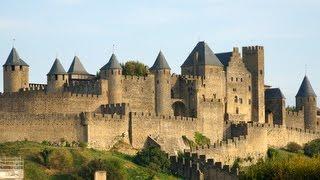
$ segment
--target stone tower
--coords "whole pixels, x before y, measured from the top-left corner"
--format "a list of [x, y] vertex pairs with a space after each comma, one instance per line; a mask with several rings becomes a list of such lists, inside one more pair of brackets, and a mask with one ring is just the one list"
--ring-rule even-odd
[[305, 76], [302, 83], [296, 96], [296, 105], [297, 109], [301, 110], [302, 108], [304, 111], [304, 120], [305, 128], [308, 129], [312, 130], [316, 130], [317, 114], [317, 97], [315, 93], [307, 76]]
[[[285, 97], [279, 88], [269, 88], [265, 90], [265, 111], [266, 109], [265, 115], [266, 123], [282, 125], [285, 125], [286, 113]], [[268, 122], [268, 117], [270, 114], [270, 112], [273, 116], [273, 120], [272, 122]]]
[[171, 87], [170, 78], [171, 76], [170, 71], [171, 69], [168, 64], [162, 52], [160, 51], [153, 66], [149, 70], [154, 74], [155, 80], [155, 100], [156, 104], [155, 109], [156, 107], [156, 112], [158, 115], [162, 115], [171, 113], [171, 106], [170, 102], [171, 96], [170, 91], [171, 93]]
[[29, 65], [24, 62], [19, 56], [15, 48], [12, 48], [12, 49], [4, 65], [3, 66], [4, 92], [17, 92], [22, 88], [28, 88], [29, 86]]
[[103, 79], [107, 79], [108, 81], [108, 99], [110, 104], [121, 103], [122, 103], [122, 69], [119, 63], [115, 54], [112, 54], [109, 60], [109, 62], [100, 69], [100, 77]]
[[63, 92], [65, 83], [68, 83], [68, 75], [67, 73], [60, 62], [58, 58], [56, 58], [48, 74], [47, 75], [47, 92]]
[[243, 60], [252, 77], [252, 120], [261, 123], [265, 123], [265, 97], [264, 90], [265, 92], [264, 81], [264, 48], [261, 46], [250, 46], [248, 47], [243, 47], [242, 50], [243, 56]]

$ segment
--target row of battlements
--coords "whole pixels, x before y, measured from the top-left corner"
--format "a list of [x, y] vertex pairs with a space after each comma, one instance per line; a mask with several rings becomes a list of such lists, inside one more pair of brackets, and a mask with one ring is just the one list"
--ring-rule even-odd
[[150, 76], [153, 74], [147, 74], [149, 75], [141, 76], [127, 75], [123, 75], [124, 79], [133, 80], [140, 81], [138, 80], [144, 81], [152, 77]]
[[125, 115], [128, 110], [129, 106], [129, 104], [127, 103], [117, 103], [115, 104], [111, 104], [101, 105], [101, 112], [104, 114], [114, 114]]
[[300, 116], [304, 116], [304, 112], [303, 109], [301, 110], [297, 110], [299, 111], [293, 110], [286, 110], [286, 114], [290, 116], [297, 116], [295, 117]]
[[96, 120], [102, 118], [105, 120], [120, 120], [124, 119], [124, 116], [123, 115], [111, 114], [110, 114], [94, 113], [93, 114], [92, 119], [93, 117], [95, 121]]
[[315, 134], [320, 135], [320, 132], [309, 130], [311, 129], [305, 129], [290, 127], [286, 127], [287, 130], [301, 132], [302, 133]]
[[184, 157], [170, 156], [171, 168], [170, 168], [173, 173], [177, 175], [181, 176], [187, 179], [204, 179], [205, 176], [208, 179], [237, 179], [239, 173], [237, 168], [232, 168], [231, 169], [229, 165], [224, 165], [220, 162], [215, 162], [214, 159], [207, 159], [205, 155], [200, 155], [200, 156], [196, 153], [185, 152], [183, 156]]
[[146, 112], [130, 112], [131, 117], [145, 117], [150, 118], [161, 119], [178, 120], [190, 121], [192, 122], [197, 120], [197, 118], [191, 117], [176, 116], [172, 115], [173, 116], [169, 115], [159, 115], [154, 113]]
[[244, 47], [242, 48], [244, 52], [245, 51], [246, 53], [251, 52], [255, 52], [261, 50], [265, 49], [264, 48], [263, 46], [246, 46], [248, 47]]

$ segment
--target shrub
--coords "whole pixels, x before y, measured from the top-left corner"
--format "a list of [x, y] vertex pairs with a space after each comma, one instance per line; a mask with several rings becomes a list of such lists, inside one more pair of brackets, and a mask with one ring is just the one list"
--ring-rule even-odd
[[198, 132], [195, 132], [194, 135], [195, 140], [196, 144], [201, 145], [199, 146], [210, 145], [210, 139], [205, 136], [202, 134]]
[[85, 142], [81, 142], [83, 141], [79, 142], [79, 147], [83, 148], [87, 148], [88, 144]]
[[49, 162], [49, 157], [52, 152], [53, 151], [46, 148], [40, 152], [40, 155], [42, 159], [43, 165], [47, 166], [48, 168]]
[[113, 160], [108, 160], [94, 159], [87, 164], [82, 167], [78, 172], [79, 176], [85, 179], [93, 179], [95, 171], [106, 171], [107, 173], [107, 179], [115, 179], [117, 180], [126, 179], [121, 171], [122, 168], [120, 162], [117, 160], [111, 159]]
[[289, 142], [286, 147], [286, 150], [290, 152], [296, 153], [300, 151], [301, 149], [302, 151], [302, 146], [301, 146], [298, 144], [294, 142]]
[[70, 168], [73, 164], [73, 159], [72, 155], [68, 150], [62, 149], [55, 149], [49, 157], [49, 167], [55, 169], [64, 170]]
[[313, 140], [305, 145], [304, 147], [304, 151], [305, 155], [312, 157], [318, 155], [320, 152], [320, 139], [317, 139]]
[[165, 172], [169, 172], [170, 162], [168, 156], [167, 158], [167, 154], [158, 147], [152, 146], [150, 146], [138, 152], [136, 156], [133, 158], [134, 162], [142, 166], [147, 167], [153, 170], [158, 172], [160, 171]]

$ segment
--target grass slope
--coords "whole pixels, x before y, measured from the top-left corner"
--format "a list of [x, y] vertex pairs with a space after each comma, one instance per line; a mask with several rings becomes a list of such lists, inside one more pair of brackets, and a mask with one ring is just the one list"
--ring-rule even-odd
[[[30, 179], [35, 180], [39, 179], [44, 180], [48, 179], [53, 180], [59, 180], [63, 179], [67, 180], [72, 179], [81, 179], [77, 174], [78, 170], [84, 165], [91, 160], [96, 159], [101, 159], [114, 160], [118, 161], [121, 165], [121, 172], [126, 179], [178, 179], [172, 176], [160, 173], [157, 173], [147, 168], [139, 166], [132, 162], [132, 156], [127, 155], [116, 152], [106, 151], [101, 151], [93, 149], [86, 148], [66, 147], [59, 147], [47, 146], [39, 143], [26, 141], [18, 141], [16, 142], [9, 142], [0, 144], [0, 156], [19, 156], [23, 157], [25, 164], [25, 178], [26, 180]], [[68, 167], [61, 170], [56, 169], [48, 168], [41, 163], [39, 154], [44, 148], [51, 149], [55, 151], [60, 151], [67, 152], [67, 154], [71, 154], [72, 164]]]

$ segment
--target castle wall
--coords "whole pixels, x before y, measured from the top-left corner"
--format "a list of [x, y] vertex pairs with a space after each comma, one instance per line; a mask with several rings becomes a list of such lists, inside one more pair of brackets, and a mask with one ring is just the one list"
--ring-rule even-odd
[[131, 113], [131, 119], [129, 123], [129, 136], [132, 137], [131, 141], [134, 148], [140, 148], [144, 147], [146, 141], [149, 135], [150, 136], [157, 140], [162, 146], [162, 148], [169, 152], [180, 148], [179, 146], [175, 147], [178, 144], [183, 145], [182, 138], [183, 135], [187, 136], [188, 138], [193, 139], [195, 131], [203, 132], [202, 131], [201, 119], [181, 117], [171, 116], [156, 116], [155, 114], [145, 113]]
[[[265, 109], [266, 107], [266, 112], [269, 113], [271, 112], [273, 116], [273, 122], [267, 122], [270, 123], [281, 125], [285, 125], [286, 123], [286, 118], [288, 121], [288, 119], [291, 120], [292, 118], [296, 118], [294, 116], [290, 116], [287, 118], [286, 117], [287, 114], [285, 110], [285, 100], [283, 99], [266, 99], [265, 102], [266, 102]], [[296, 126], [289, 126], [292, 127], [298, 127]], [[266, 115], [267, 117], [267, 114]]]
[[88, 134], [88, 145], [91, 147], [99, 149], [110, 149], [114, 144], [120, 140], [125, 140], [123, 141], [128, 142], [128, 118], [124, 116], [117, 115], [95, 114], [87, 113], [85, 116], [87, 120]]
[[320, 134], [309, 131], [305, 131], [300, 129], [295, 129], [287, 128], [283, 127], [285, 126], [250, 123], [248, 124], [242, 124], [247, 128], [241, 128], [246, 132], [238, 132], [239, 134], [243, 134], [246, 136], [235, 137], [219, 143], [216, 143], [209, 147], [200, 147], [192, 151], [201, 154], [206, 154], [207, 157], [215, 159], [216, 161], [220, 161], [224, 164], [232, 165], [237, 158], [241, 158], [245, 163], [250, 164], [256, 162], [260, 158], [264, 158], [269, 147], [277, 147], [277, 148], [286, 146], [290, 142], [295, 142], [301, 145], [308, 142], [312, 140], [320, 137]]
[[302, 129], [304, 129], [304, 112], [300, 110], [301, 111], [294, 112], [296, 111], [286, 111], [286, 120], [285, 122], [287, 127], [292, 127]]
[[123, 102], [128, 103], [129, 103], [132, 110], [133, 111], [141, 111], [154, 112], [155, 110], [155, 88], [154, 77], [153, 75], [149, 75], [145, 77], [129, 76], [123, 76], [122, 80], [123, 82], [122, 90], [123, 92]]
[[100, 104], [107, 104], [107, 98], [103, 96], [99, 95], [83, 94], [59, 93], [47, 93], [43, 90], [33, 90], [31, 91], [24, 91], [15, 93], [5, 94], [0, 95], [0, 104], [3, 104], [0, 107], [0, 112], [26, 112], [32, 114], [45, 114], [60, 113], [64, 114], [73, 113], [79, 114], [81, 112], [91, 112], [95, 111], [100, 108]]
[[41, 142], [44, 140], [55, 142], [59, 142], [62, 137], [69, 142], [76, 141], [85, 141], [86, 139], [85, 127], [81, 123], [80, 117], [76, 115], [50, 114], [35, 115], [31, 114], [21, 113], [0, 113], [0, 142], [23, 140], [28, 139], [26, 140]]

